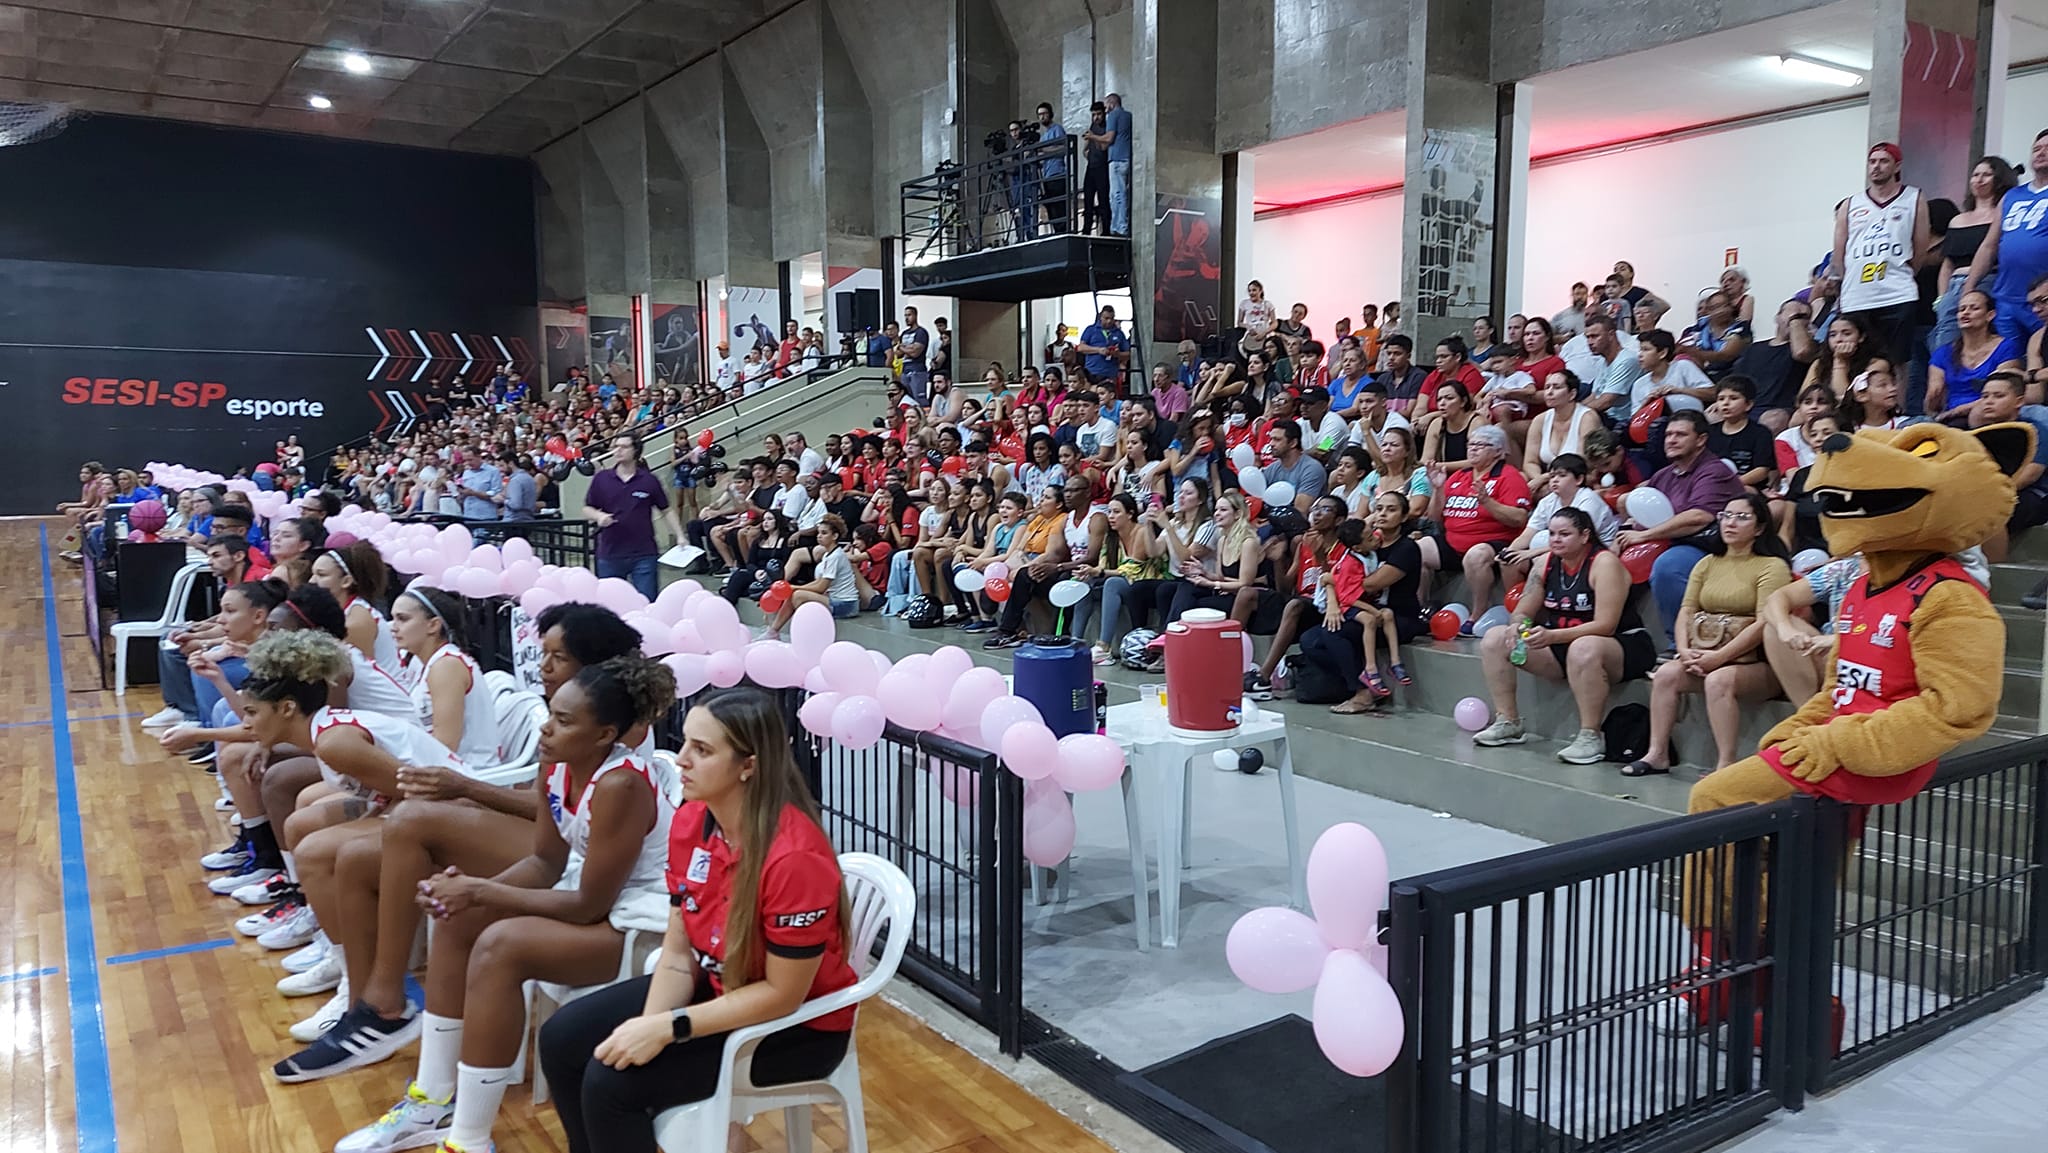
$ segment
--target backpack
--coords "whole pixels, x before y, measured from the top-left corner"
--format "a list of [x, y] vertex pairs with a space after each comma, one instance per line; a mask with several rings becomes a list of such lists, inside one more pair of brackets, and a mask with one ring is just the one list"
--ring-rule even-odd
[[920, 594], [911, 598], [901, 615], [902, 619], [913, 629], [927, 629], [939, 627], [943, 622], [943, 613], [939, 604], [929, 596]]
[[1601, 729], [1604, 743], [1604, 759], [1609, 762], [1626, 764], [1642, 757], [1647, 752], [1650, 736], [1650, 715], [1648, 707], [1639, 703], [1627, 703], [1612, 708], [1603, 721]]
[[1343, 649], [1348, 647], [1355, 653], [1356, 645], [1346, 645], [1339, 636], [1315, 627], [1303, 634], [1299, 655], [1291, 659], [1294, 698], [1297, 702], [1311, 704], [1335, 704], [1351, 698], [1356, 688], [1355, 680], [1347, 681]]

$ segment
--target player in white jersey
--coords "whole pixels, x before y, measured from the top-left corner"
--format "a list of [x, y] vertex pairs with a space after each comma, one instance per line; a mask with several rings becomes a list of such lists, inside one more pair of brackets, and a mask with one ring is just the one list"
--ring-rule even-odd
[[630, 730], [661, 716], [674, 703], [674, 676], [659, 662], [633, 655], [586, 668], [554, 695], [540, 745], [550, 811], [535, 816], [531, 855], [488, 881], [450, 869], [420, 885], [421, 901], [438, 921], [431, 945], [423, 1014], [408, 1006], [395, 1018], [361, 1005], [350, 1010], [326, 1037], [288, 1064], [293, 1072], [317, 1076], [382, 1060], [417, 1032], [422, 1038], [418, 1070], [404, 1097], [376, 1122], [337, 1143], [339, 1153], [384, 1153], [438, 1141], [442, 1149], [485, 1151], [525, 1028], [523, 984], [534, 980], [579, 986], [599, 983], [618, 973], [626, 940], [622, 927], [649, 930], [666, 920], [666, 843], [674, 807], [667, 788], [620, 743]]
[[493, 692], [474, 659], [465, 651], [466, 637], [463, 625], [464, 602], [452, 594], [416, 584], [394, 599], [392, 629], [400, 650], [418, 666], [419, 673], [411, 688], [420, 723], [471, 769], [489, 768], [499, 763], [499, 745]]
[[348, 642], [402, 683], [410, 684], [410, 672], [402, 666], [402, 657], [392, 631], [391, 620], [376, 606], [385, 599], [390, 570], [375, 547], [362, 540], [341, 548], [326, 549], [312, 560], [311, 581], [331, 593], [348, 615]]
[[1912, 336], [1920, 303], [1916, 269], [1933, 253], [1928, 207], [1918, 188], [1903, 183], [1900, 176], [1901, 149], [1892, 142], [1880, 142], [1869, 149], [1866, 160], [1867, 185], [1837, 206], [1832, 264], [1843, 276], [1839, 304], [1842, 314], [1858, 316], [1895, 363], [1903, 365], [1912, 359]]

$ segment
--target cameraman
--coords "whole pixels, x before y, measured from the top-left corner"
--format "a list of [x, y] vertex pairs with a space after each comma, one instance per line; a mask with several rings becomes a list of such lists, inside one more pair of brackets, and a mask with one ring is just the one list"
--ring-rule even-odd
[[[1068, 232], [1070, 218], [1068, 174], [1065, 149], [1063, 145], [1059, 151], [1046, 150], [1040, 163], [1039, 199], [1044, 203], [1049, 230], [1055, 234]], [[1040, 142], [1064, 141], [1068, 134], [1062, 125], [1055, 120], [1053, 108], [1048, 102], [1037, 105], [1038, 133]]]
[[1012, 120], [1008, 127], [1008, 138], [1003, 153], [1007, 159], [1004, 165], [1009, 207], [1015, 218], [1015, 236], [1018, 243], [1035, 239], [1037, 210], [1036, 195], [1038, 181], [1037, 164], [1022, 153], [1037, 141], [1036, 128], [1028, 129], [1023, 120]]

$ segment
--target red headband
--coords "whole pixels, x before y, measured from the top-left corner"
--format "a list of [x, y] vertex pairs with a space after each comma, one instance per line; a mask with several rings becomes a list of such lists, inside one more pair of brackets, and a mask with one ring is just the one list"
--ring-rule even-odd
[[1889, 155], [1896, 164], [1902, 162], [1902, 150], [1898, 144], [1888, 141], [1884, 141], [1873, 145], [1869, 151], [1876, 152], [1881, 151]]

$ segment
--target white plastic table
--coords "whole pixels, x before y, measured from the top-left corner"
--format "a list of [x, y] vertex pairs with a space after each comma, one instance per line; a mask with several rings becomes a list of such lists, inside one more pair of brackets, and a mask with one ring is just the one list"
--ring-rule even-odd
[[[1192, 835], [1192, 774], [1197, 761], [1208, 763], [1218, 751], [1260, 747], [1266, 751], [1276, 770], [1290, 868], [1291, 902], [1295, 908], [1306, 908], [1305, 862], [1301, 850], [1291, 755], [1285, 716], [1264, 709], [1233, 731], [1199, 739], [1175, 733], [1166, 725], [1164, 712], [1155, 704], [1143, 701], [1113, 706], [1107, 711], [1107, 733], [1125, 749], [1130, 761], [1122, 789], [1128, 820], [1137, 806], [1134, 782], [1142, 768], [1162, 782], [1162, 822], [1159, 844], [1161, 943], [1166, 948], [1178, 947], [1182, 877], [1190, 851]], [[1141, 922], [1145, 917], [1143, 885], [1140, 881], [1137, 900]]]

